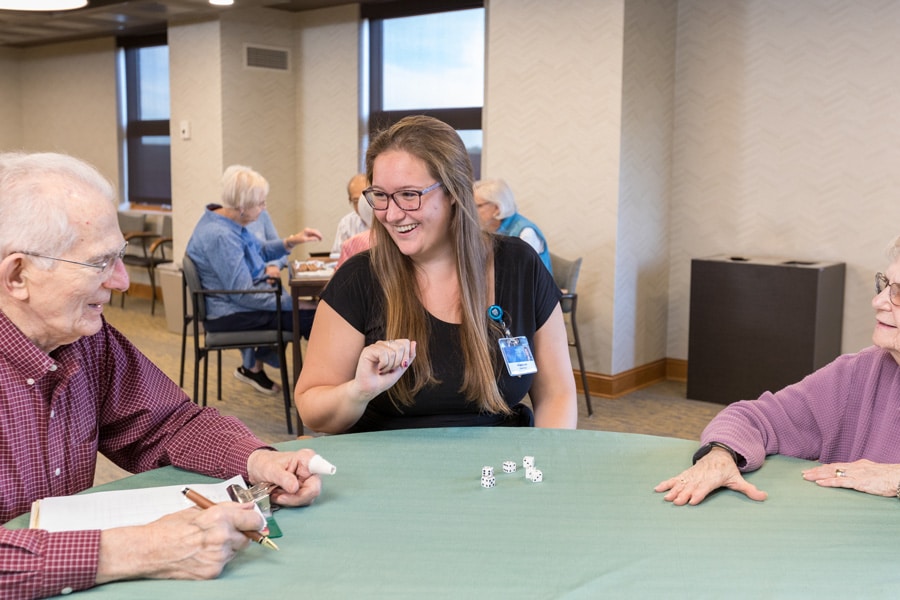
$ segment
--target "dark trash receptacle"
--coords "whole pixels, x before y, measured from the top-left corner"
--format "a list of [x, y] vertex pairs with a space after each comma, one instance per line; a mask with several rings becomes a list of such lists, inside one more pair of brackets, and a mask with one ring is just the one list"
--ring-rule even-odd
[[687, 398], [725, 404], [744, 399], [754, 399], [766, 390], [775, 391], [797, 381], [840, 355], [844, 290], [845, 264], [833, 262], [808, 262], [779, 258], [756, 258], [723, 255], [691, 260], [691, 278]]

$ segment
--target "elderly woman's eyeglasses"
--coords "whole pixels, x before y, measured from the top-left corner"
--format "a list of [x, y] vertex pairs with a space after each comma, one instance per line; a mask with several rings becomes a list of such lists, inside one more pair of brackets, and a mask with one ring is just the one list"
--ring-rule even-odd
[[889, 288], [889, 299], [892, 304], [896, 306], [900, 306], [900, 283], [891, 283], [884, 274], [880, 272], [875, 274], [875, 285], [876, 295], [881, 294], [885, 288]]
[[118, 252], [103, 258], [98, 262], [94, 263], [89, 263], [38, 254], [31, 252], [23, 251], [20, 253], [39, 258], [41, 258], [68, 263], [95, 269], [102, 275], [107, 275], [112, 269], [118, 260], [122, 260], [126, 252], [128, 242], [126, 241]]
[[390, 200], [393, 200], [398, 207], [404, 211], [414, 211], [420, 209], [422, 196], [436, 189], [442, 185], [442, 182], [437, 182], [420, 191], [414, 190], [400, 190], [391, 194], [376, 188], [368, 188], [363, 191], [363, 195], [372, 209], [380, 211], [387, 210]]

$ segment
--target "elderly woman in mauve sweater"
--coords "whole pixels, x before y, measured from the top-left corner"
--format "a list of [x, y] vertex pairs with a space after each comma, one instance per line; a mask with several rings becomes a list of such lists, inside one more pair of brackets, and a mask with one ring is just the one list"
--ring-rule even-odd
[[757, 501], [765, 500], [768, 494], [745, 480], [741, 474], [761, 468], [767, 455], [778, 454], [819, 461], [822, 465], [802, 471], [802, 478], [824, 487], [849, 488], [879, 496], [900, 496], [900, 355], [900, 240], [899, 236], [889, 247], [890, 264], [885, 272], [875, 274], [875, 295], [871, 303], [875, 311], [874, 345], [857, 353], [842, 356], [796, 383], [774, 393], [766, 392], [756, 400], [737, 402], [726, 407], [710, 422], [701, 435], [702, 446], [694, 456], [694, 465], [676, 476], [659, 483], [654, 490], [667, 493], [664, 498], [676, 505], [699, 504], [714, 490], [723, 487], [740, 492]]

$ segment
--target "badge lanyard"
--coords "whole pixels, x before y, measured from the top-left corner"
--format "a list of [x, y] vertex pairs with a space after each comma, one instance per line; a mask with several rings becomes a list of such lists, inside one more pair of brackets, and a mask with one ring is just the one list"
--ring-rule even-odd
[[486, 310], [489, 318], [499, 324], [505, 336], [498, 340], [499, 347], [510, 375], [519, 376], [537, 372], [537, 367], [526, 336], [512, 337], [503, 309], [497, 305], [492, 305]]

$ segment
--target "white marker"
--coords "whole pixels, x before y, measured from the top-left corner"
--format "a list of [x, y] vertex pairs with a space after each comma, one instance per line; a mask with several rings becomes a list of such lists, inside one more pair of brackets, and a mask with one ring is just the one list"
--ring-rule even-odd
[[336, 467], [319, 455], [317, 454], [309, 461], [309, 469], [312, 474], [331, 475], [335, 474], [336, 470]]

